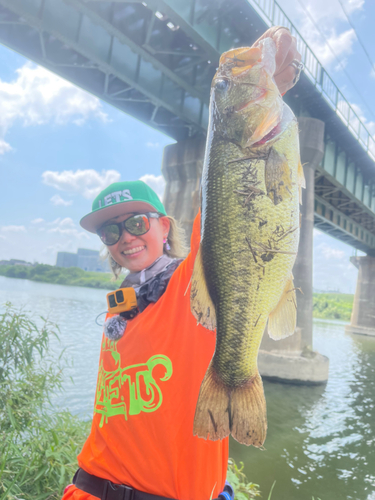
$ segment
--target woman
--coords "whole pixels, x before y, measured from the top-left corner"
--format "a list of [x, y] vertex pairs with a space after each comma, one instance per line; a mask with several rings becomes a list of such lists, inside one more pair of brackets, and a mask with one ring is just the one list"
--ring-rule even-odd
[[[206, 500], [217, 497], [224, 489], [228, 456], [228, 439], [208, 442], [193, 435], [193, 421], [200, 385], [215, 348], [215, 332], [209, 331], [197, 323], [190, 311], [190, 298], [187, 292], [200, 239], [200, 220], [196, 218], [191, 239], [191, 251], [185, 260], [174, 258], [180, 256], [181, 248], [175, 222], [167, 215], [163, 205], [153, 190], [140, 181], [115, 183], [100, 193], [93, 203], [93, 211], [80, 221], [83, 228], [98, 234], [107, 247], [112, 267], [115, 273], [124, 268], [130, 272], [122, 286], [136, 289], [140, 313], [128, 322], [108, 318], [102, 343], [92, 430], [78, 458], [79, 468], [72, 485], [66, 488], [63, 500], [118, 500], [150, 500], [164, 498], [183, 500]], [[272, 37], [276, 43], [277, 50], [275, 79], [282, 94], [292, 87], [299, 75], [299, 55], [296, 49], [296, 42], [287, 29], [275, 26], [260, 38]]]

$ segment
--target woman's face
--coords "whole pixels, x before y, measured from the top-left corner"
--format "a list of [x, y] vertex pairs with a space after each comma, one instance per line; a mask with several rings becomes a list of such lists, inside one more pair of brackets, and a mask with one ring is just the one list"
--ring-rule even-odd
[[[156, 218], [150, 218], [150, 228], [148, 232], [142, 235], [134, 236], [123, 229], [120, 239], [116, 244], [107, 247], [110, 254], [115, 261], [122, 267], [128, 269], [131, 273], [138, 272], [148, 267], [158, 258], [163, 255], [163, 241], [168, 235], [170, 227], [170, 223], [167, 217]], [[138, 211], [136, 212], [127, 212], [109, 221], [118, 223], [123, 221], [136, 213], [143, 213]], [[147, 208], [145, 212], [150, 211]]]

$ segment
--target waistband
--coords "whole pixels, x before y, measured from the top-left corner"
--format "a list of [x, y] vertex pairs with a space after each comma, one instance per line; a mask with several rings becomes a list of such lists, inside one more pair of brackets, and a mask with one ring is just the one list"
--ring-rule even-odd
[[146, 493], [135, 489], [129, 486], [116, 484], [88, 473], [82, 469], [78, 469], [73, 478], [73, 483], [76, 487], [89, 494], [97, 497], [102, 500], [174, 500], [163, 497]]
[[[101, 500], [175, 500], [139, 491], [129, 486], [116, 484], [88, 473], [82, 469], [78, 469], [73, 478], [73, 483], [76, 487], [89, 494], [97, 497]], [[230, 484], [226, 482], [224, 490], [216, 500], [234, 500], [234, 491]]]

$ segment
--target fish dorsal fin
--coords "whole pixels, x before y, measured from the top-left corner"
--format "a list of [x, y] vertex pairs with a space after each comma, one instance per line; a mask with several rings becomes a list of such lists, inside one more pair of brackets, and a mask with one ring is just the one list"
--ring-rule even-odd
[[299, 161], [297, 173], [297, 182], [299, 190], [299, 202], [301, 206], [302, 204], [302, 188], [306, 188], [306, 183], [304, 174], [303, 167], [300, 161]]
[[268, 325], [268, 332], [270, 337], [274, 340], [281, 340], [293, 334], [296, 327], [296, 301], [295, 290], [293, 282], [293, 277], [291, 276], [285, 287], [282, 295], [278, 304], [269, 316]]
[[190, 298], [191, 311], [198, 322], [208, 329], [213, 330], [216, 328], [216, 315], [214, 306], [208, 291], [203, 269], [201, 253], [201, 248], [200, 246], [195, 260], [192, 278]]

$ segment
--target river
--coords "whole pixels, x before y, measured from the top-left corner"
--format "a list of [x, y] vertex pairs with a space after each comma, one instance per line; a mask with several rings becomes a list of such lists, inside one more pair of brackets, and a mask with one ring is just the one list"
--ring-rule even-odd
[[[345, 323], [337, 321], [314, 320], [314, 349], [330, 358], [329, 382], [324, 386], [309, 387], [265, 382], [269, 428], [264, 451], [246, 447], [231, 440], [230, 455], [238, 462], [243, 461], [248, 479], [260, 485], [263, 500], [276, 480], [271, 500], [318, 500], [375, 500], [375, 338], [345, 335]], [[101, 328], [95, 324], [95, 317], [106, 309], [105, 295], [107, 291], [38, 283], [31, 281], [0, 277], [0, 305], [8, 301], [31, 312], [36, 320], [38, 316], [46, 317], [60, 327], [60, 344], [53, 338], [51, 344], [53, 352], [58, 355], [64, 347], [66, 356], [69, 361], [65, 369], [65, 393], [54, 402], [85, 418], [90, 418], [93, 406], [101, 335]]]

